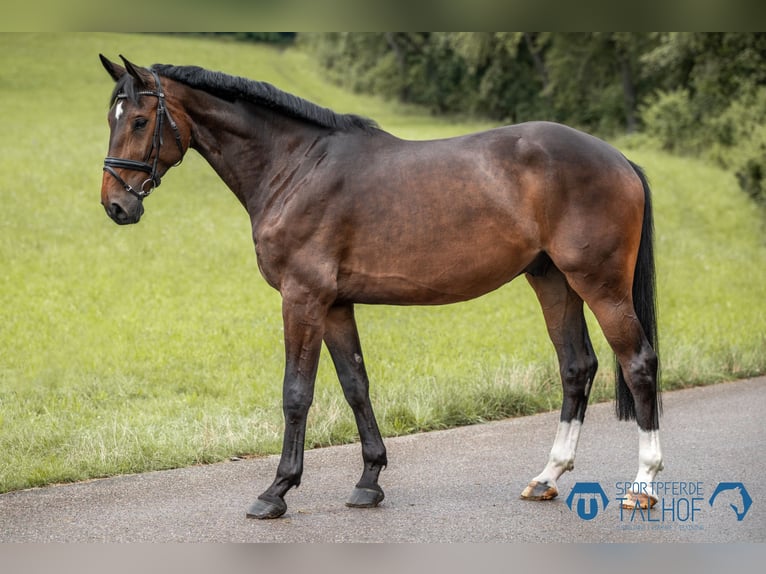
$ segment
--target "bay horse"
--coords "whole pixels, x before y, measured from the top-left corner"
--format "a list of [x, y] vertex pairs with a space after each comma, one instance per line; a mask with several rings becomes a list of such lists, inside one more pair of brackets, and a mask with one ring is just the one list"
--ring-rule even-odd
[[656, 502], [652, 484], [662, 464], [659, 436], [659, 400], [652, 212], [649, 186], [642, 170], [605, 141], [557, 123], [533, 122], [435, 141], [404, 141], [384, 131], [368, 118], [333, 112], [264, 83], [192, 66], [136, 66], [121, 56], [124, 66], [99, 57], [115, 83], [108, 110], [110, 136], [100, 197], [108, 216], [118, 224], [137, 224], [144, 211], [144, 201], [171, 166], [179, 164], [190, 147], [202, 155], [248, 211], [260, 274], [281, 294], [285, 351], [283, 390], [284, 437], [275, 479], [247, 510], [248, 518], [276, 518], [286, 513], [285, 493], [301, 482], [307, 414], [311, 406], [322, 341], [330, 352], [345, 397], [353, 411], [361, 442], [363, 471], [346, 505], [353, 507], [376, 507], [385, 497], [377, 479], [388, 460], [370, 400], [368, 380], [354, 314], [355, 304], [438, 305], [465, 301], [485, 294], [524, 274], [538, 297], [560, 367], [564, 395], [560, 418], [547, 464], [520, 494], [523, 499], [548, 500], [558, 496], [557, 479], [572, 467], [597, 363], [583, 314], [583, 302], [590, 307], [616, 357], [616, 412], [621, 420], [636, 420], [638, 428], [638, 473], [626, 504], [646, 508]]

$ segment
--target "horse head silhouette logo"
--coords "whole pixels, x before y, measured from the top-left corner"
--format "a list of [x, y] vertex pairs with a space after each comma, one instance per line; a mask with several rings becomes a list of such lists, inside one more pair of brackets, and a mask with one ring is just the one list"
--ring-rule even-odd
[[709, 501], [709, 505], [712, 507], [716, 498], [720, 493], [732, 490], [739, 493], [742, 501], [742, 506], [741, 510], [736, 504], [729, 504], [735, 513], [738, 521], [742, 521], [752, 505], [752, 500], [748, 492], [743, 484], [739, 482], [722, 482], [719, 483]]

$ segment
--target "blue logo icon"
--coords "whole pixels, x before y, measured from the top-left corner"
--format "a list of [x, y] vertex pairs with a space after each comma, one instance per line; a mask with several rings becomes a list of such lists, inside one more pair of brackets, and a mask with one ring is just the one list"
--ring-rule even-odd
[[[597, 516], [599, 509], [598, 496], [600, 499], [604, 510], [608, 505], [608, 499], [606, 494], [598, 482], [579, 482], [575, 484], [567, 498], [566, 503], [570, 510], [573, 510], [572, 506], [576, 495], [578, 495], [576, 511], [580, 518], [586, 520], [591, 520]], [[586, 500], [590, 501], [586, 510]]]
[[742, 501], [742, 506], [741, 510], [736, 504], [729, 504], [735, 513], [738, 521], [742, 521], [752, 505], [752, 500], [744, 485], [740, 482], [722, 482], [719, 483], [709, 501], [709, 505], [712, 507], [718, 494], [731, 490], [738, 492]]

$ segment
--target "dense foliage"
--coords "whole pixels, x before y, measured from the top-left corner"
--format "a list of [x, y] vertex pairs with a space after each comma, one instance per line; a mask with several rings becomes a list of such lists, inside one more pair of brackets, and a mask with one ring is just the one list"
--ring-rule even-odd
[[426, 106], [435, 113], [468, 114], [510, 123], [536, 119], [560, 121], [605, 136], [628, 133], [655, 140], [666, 150], [701, 156], [735, 172], [742, 187], [764, 206], [766, 201], [766, 33], [627, 33], [623, 32], [555, 33], [500, 32], [496, 33], [387, 33], [328, 33], [299, 36], [335, 81], [349, 88]]

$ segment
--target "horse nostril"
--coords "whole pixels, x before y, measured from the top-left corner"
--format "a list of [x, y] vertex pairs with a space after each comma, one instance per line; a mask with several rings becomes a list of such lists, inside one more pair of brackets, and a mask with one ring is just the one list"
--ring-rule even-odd
[[127, 218], [127, 214], [123, 208], [117, 203], [110, 203], [109, 211], [109, 215], [116, 221], [125, 221]]

